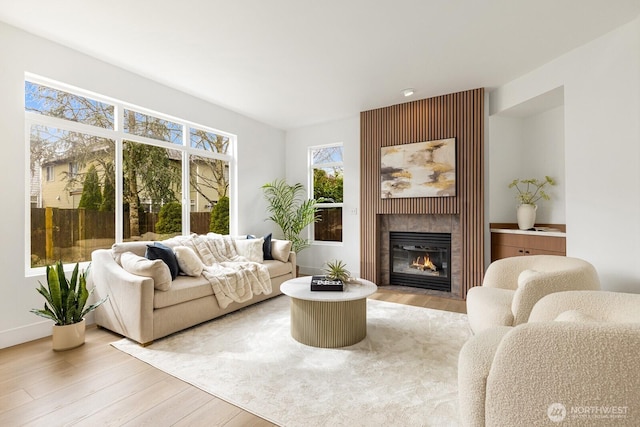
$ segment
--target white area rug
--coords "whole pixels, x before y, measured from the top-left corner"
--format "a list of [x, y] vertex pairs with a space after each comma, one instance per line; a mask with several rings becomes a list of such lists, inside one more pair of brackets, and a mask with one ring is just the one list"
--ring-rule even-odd
[[470, 334], [466, 315], [373, 300], [368, 300], [368, 336], [358, 344], [338, 349], [319, 349], [301, 344], [290, 337], [289, 297], [280, 296], [268, 301], [170, 336], [144, 348], [126, 338], [114, 343], [115, 347], [203, 390], [281, 426], [458, 426], [457, 379], [457, 363], [459, 350]]

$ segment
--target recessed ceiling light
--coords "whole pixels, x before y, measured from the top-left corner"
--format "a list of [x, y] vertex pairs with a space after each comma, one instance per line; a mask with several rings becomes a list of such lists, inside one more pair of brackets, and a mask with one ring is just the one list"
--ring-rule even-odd
[[402, 94], [406, 97], [408, 97], [414, 94], [415, 92], [416, 91], [412, 88], [407, 88], [402, 91]]

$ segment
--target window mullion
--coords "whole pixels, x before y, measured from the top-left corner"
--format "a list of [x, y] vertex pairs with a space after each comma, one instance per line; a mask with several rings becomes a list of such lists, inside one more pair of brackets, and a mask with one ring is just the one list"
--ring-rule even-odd
[[114, 155], [115, 169], [115, 211], [115, 240], [118, 244], [124, 240], [124, 232], [123, 228], [124, 220], [124, 214], [123, 210], [124, 206], [123, 193], [124, 195], [123, 180], [123, 136], [124, 134], [122, 130], [124, 121], [124, 110], [121, 104], [114, 105], [114, 122], [116, 138], [115, 139], [115, 151]]
[[[181, 187], [182, 193], [181, 197], [182, 201], [182, 230], [185, 235], [189, 235], [190, 231], [190, 213], [191, 209], [190, 198], [190, 194], [191, 190], [190, 185], [190, 170], [189, 153], [184, 149], [181, 154], [182, 162], [182, 183]], [[184, 148], [190, 146], [190, 129], [188, 125], [183, 125], [182, 140]]]
[[52, 116], [48, 116], [32, 112], [25, 112], [25, 119], [31, 123], [37, 125], [53, 127], [57, 129], [75, 132], [95, 136], [111, 139], [114, 137], [114, 130], [110, 129], [101, 128]]

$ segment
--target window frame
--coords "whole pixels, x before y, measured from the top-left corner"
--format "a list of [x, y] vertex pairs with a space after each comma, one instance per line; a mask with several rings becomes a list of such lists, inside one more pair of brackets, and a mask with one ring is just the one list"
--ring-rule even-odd
[[[25, 72], [22, 86], [23, 94], [25, 155], [25, 182], [27, 186], [24, 200], [26, 212], [30, 212], [32, 183], [30, 165], [31, 127], [39, 125], [109, 139], [115, 141], [115, 157], [114, 162], [116, 178], [123, 175], [123, 141], [130, 141], [173, 150], [180, 150], [182, 157], [181, 191], [180, 200], [182, 207], [182, 235], [188, 235], [190, 231], [190, 210], [189, 155], [221, 160], [227, 162], [229, 167], [230, 225], [230, 233], [235, 233], [237, 226], [237, 135], [191, 121], [169, 115], [57, 81], [29, 72]], [[26, 81], [112, 105], [114, 109], [114, 129], [99, 127], [26, 110], [25, 87]], [[182, 144], [178, 144], [128, 133], [124, 128], [124, 110], [130, 110], [175, 123], [181, 124], [182, 130]], [[190, 137], [191, 129], [198, 129], [228, 138], [229, 142], [227, 153], [220, 153], [191, 147]], [[121, 178], [115, 181], [115, 243], [123, 242], [123, 191]], [[29, 277], [43, 274], [46, 267], [31, 267], [31, 215], [25, 215], [25, 275]], [[91, 260], [80, 262], [81, 268], [87, 268]], [[69, 266], [76, 263], [65, 263], [65, 269]]]
[[[337, 166], [342, 167], [343, 177], [344, 180], [344, 143], [342, 142], [333, 143], [309, 146], [307, 154], [308, 154], [308, 184], [309, 198], [314, 198], [314, 170]], [[315, 164], [313, 162], [313, 153], [315, 150], [334, 147], [341, 147], [342, 155], [342, 162], [331, 162]], [[343, 246], [344, 240], [344, 232], [341, 241], [333, 241], [315, 240], [315, 223], [312, 223], [310, 227], [308, 227], [308, 238], [312, 245], [327, 246]], [[317, 203], [316, 208], [327, 208], [338, 207], [342, 208], [341, 224], [344, 224], [345, 213], [344, 210], [344, 193], [343, 196], [343, 202], [337, 203]]]

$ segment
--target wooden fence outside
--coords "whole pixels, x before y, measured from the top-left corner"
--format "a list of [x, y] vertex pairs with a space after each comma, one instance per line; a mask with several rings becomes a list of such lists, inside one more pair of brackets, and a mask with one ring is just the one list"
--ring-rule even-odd
[[[66, 262], [77, 262], [89, 260], [92, 251], [98, 248], [109, 248], [115, 242], [115, 212], [102, 212], [83, 209], [31, 208], [31, 265], [35, 267], [54, 263], [60, 259]], [[191, 212], [190, 217], [190, 228], [193, 233], [206, 234], [209, 230], [210, 212]], [[154, 233], [158, 217], [158, 213], [141, 213], [140, 218], [140, 234]], [[131, 240], [129, 218], [126, 214], [123, 218], [123, 237], [124, 241]]]

